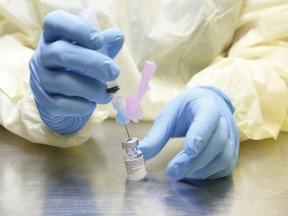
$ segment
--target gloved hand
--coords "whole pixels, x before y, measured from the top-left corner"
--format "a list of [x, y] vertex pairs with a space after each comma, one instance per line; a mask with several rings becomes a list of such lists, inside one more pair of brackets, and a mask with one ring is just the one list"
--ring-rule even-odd
[[232, 115], [234, 108], [226, 96], [221, 92], [215, 88], [209, 87], [200, 87], [187, 90], [180, 94], [167, 104], [157, 117], [151, 129], [143, 140], [140, 141], [139, 149], [142, 151], [146, 160], [155, 156], [165, 145], [170, 138], [177, 137], [185, 137], [184, 145], [184, 149], [177, 154], [170, 162], [167, 167], [167, 174], [172, 180], [191, 179], [215, 179], [229, 175], [233, 170], [237, 162], [239, 149], [239, 136], [237, 127]]
[[[99, 32], [95, 26], [93, 26], [82, 18], [64, 11], [58, 10], [49, 13], [44, 20], [43, 32], [40, 38], [38, 46], [30, 61], [30, 86], [34, 96], [41, 118], [52, 131], [65, 135], [74, 133], [81, 129], [89, 119], [92, 113], [96, 107], [97, 103], [103, 104], [108, 103], [111, 99], [107, 93], [105, 83], [116, 79], [119, 74], [118, 66], [112, 60], [122, 47], [124, 39], [123, 33], [118, 29], [112, 28]], [[96, 51], [105, 45], [107, 51], [106, 55]]]

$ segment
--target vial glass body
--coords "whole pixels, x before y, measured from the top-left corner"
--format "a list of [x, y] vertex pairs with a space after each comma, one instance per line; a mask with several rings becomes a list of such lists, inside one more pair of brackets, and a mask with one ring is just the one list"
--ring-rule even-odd
[[[147, 175], [147, 171], [144, 159], [143, 153], [139, 150], [137, 148], [138, 142], [137, 140], [137, 145], [132, 146], [134, 147], [128, 146], [131, 148], [125, 148], [126, 153], [123, 158], [124, 158], [124, 161], [128, 177], [129, 180], [136, 181], [140, 180], [146, 177]], [[122, 145], [123, 147], [123, 143], [122, 141]], [[129, 145], [131, 144], [130, 142]]]

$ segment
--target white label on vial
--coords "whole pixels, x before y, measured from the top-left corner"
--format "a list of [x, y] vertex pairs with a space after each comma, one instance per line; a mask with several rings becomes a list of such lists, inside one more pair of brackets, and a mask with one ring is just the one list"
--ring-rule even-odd
[[147, 170], [145, 164], [143, 155], [139, 158], [124, 161], [125, 163], [125, 164], [128, 176], [128, 179], [131, 180], [135, 181], [143, 179], [147, 174]]

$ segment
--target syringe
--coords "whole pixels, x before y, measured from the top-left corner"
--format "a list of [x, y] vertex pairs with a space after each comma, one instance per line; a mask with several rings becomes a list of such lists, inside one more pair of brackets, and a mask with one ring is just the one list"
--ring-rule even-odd
[[[128, 138], [121, 142], [122, 148], [125, 149], [126, 153], [124, 157], [124, 161], [128, 177], [128, 179], [135, 181], [141, 180], [146, 177], [147, 173], [147, 169], [146, 169], [144, 157], [143, 153], [136, 148], [139, 144], [138, 139], [134, 137], [130, 137], [129, 131], [128, 130], [127, 125], [130, 121], [126, 113], [126, 109], [124, 105], [123, 98], [116, 94], [120, 88], [119, 87], [116, 80], [113, 81], [106, 83], [106, 92], [112, 96], [112, 104], [117, 113], [116, 116], [116, 122], [119, 124], [124, 125]], [[90, 22], [90, 23], [96, 27], [98, 27], [98, 21], [93, 10], [89, 8], [86, 0], [82, 0], [82, 4], [83, 10], [80, 14], [83, 18]], [[104, 46], [98, 50], [98, 51], [104, 54], [107, 54], [107, 51]]]
[[116, 111], [117, 112], [116, 117], [116, 121], [117, 123], [125, 126], [125, 129], [129, 139], [130, 139], [130, 135], [128, 130], [127, 125], [130, 121], [131, 120], [127, 117], [126, 110], [126, 109], [123, 102], [123, 98], [115, 93], [120, 89], [118, 85], [116, 80], [111, 82], [106, 83], [106, 92], [110, 94], [112, 94], [112, 103], [113, 107]]
[[[114, 80], [114, 81], [106, 83], [106, 92], [112, 95], [112, 104], [117, 113], [116, 116], [116, 121], [117, 123], [125, 126], [125, 129], [127, 134], [130, 140], [130, 135], [128, 131], [128, 129], [126, 125], [130, 122], [130, 120], [127, 116], [126, 111], [126, 109], [123, 102], [123, 98], [115, 93], [120, 89], [118, 85], [116, 80]], [[95, 11], [91, 8], [89, 7], [87, 2], [86, 0], [82, 0], [82, 6], [83, 10], [78, 14], [97, 28], [99, 28], [97, 17], [95, 15]], [[108, 53], [107, 52], [104, 46], [98, 50], [100, 52], [104, 54]]]

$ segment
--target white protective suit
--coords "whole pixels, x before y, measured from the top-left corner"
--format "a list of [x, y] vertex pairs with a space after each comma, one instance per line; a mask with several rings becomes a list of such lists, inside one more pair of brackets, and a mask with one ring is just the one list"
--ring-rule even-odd
[[[158, 69], [150, 85], [151, 89], [141, 103], [144, 110], [144, 119], [153, 120], [162, 107], [173, 97], [187, 87], [203, 85], [211, 85], [223, 91], [230, 99], [236, 110], [234, 114], [242, 140], [253, 139], [276, 138], [280, 131], [288, 131], [288, 120], [287, 116], [288, 106], [288, 1], [284, 0], [183, 0], [179, 1], [167, 0], [136, 0], [132, 1], [104, 0], [92, 0], [88, 3], [95, 9], [102, 28], [113, 27], [120, 27], [125, 33], [125, 44], [116, 59], [121, 71], [119, 82], [122, 96], [135, 95], [141, 75], [140, 73], [143, 62], [147, 60], [155, 61], [158, 65]], [[81, 0], [66, 1], [56, 0], [9, 0], [0, 0], [0, 124], [12, 132], [33, 142], [65, 147], [81, 144], [90, 137], [98, 124], [110, 114], [114, 115], [111, 106], [99, 106], [85, 127], [75, 134], [68, 137], [62, 137], [48, 130], [40, 118], [31, 93], [29, 89], [29, 60], [36, 47], [41, 30], [43, 17], [49, 12], [56, 9], [62, 9], [75, 13], [79, 13], [81, 6]]]

